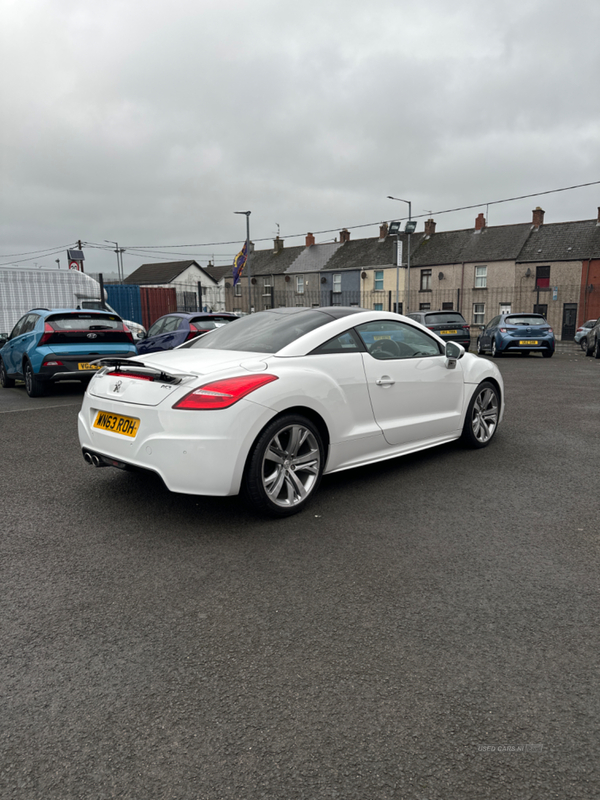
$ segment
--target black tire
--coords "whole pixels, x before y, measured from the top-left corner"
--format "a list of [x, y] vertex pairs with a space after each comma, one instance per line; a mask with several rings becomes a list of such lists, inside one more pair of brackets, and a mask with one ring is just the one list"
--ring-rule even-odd
[[479, 355], [483, 355], [485, 351], [484, 350], [481, 345], [480, 339], [478, 337], [476, 346], [477, 354]]
[[461, 439], [467, 446], [478, 449], [485, 447], [489, 444], [496, 432], [498, 424], [500, 411], [500, 400], [498, 390], [494, 384], [489, 381], [483, 381], [476, 389], [469, 404], [465, 420]]
[[590, 342], [589, 337], [587, 343], [587, 348], [585, 352], [586, 356], [592, 356], [593, 354], [593, 343]]
[[597, 336], [595, 346], [593, 351], [593, 355], [595, 359], [600, 359], [600, 341]]
[[253, 445], [247, 462], [243, 483], [243, 493], [256, 509], [276, 517], [290, 516], [302, 510], [319, 485], [325, 462], [325, 450], [321, 436], [315, 425], [304, 416], [297, 414], [288, 414], [278, 417], [266, 426]]
[[28, 360], [24, 367], [24, 375], [26, 391], [29, 397], [39, 397], [44, 395], [45, 391], [45, 387], [43, 382], [34, 372], [31, 364]]
[[579, 342], [581, 349], [585, 352], [587, 351], [588, 341], [587, 342], [587, 337], [582, 337]]
[[496, 338], [492, 339], [491, 352], [493, 358], [498, 358], [502, 357], [502, 352], [497, 349], [496, 340], [494, 339]]
[[0, 357], [0, 385], [4, 388], [12, 388], [15, 384], [15, 380], [9, 377], [6, 371], [6, 369], [3, 361]]
[[542, 356], [545, 358], [550, 358], [554, 355], [554, 351], [550, 350], [543, 350], [542, 352]]

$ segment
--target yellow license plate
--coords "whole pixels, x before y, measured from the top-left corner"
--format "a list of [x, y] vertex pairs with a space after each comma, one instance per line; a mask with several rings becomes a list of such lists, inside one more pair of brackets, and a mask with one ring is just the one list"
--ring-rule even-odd
[[518, 345], [538, 345], [538, 340], [520, 340]]
[[140, 423], [139, 419], [106, 412], [102, 411], [98, 411], [94, 422], [93, 427], [101, 430], [108, 431], [133, 438], [136, 436]]
[[440, 333], [442, 335], [454, 335], [458, 333], [458, 331], [456, 330], [441, 330]]
[[78, 364], [78, 369], [81, 370], [97, 370], [101, 368], [99, 365], [97, 365], [85, 362], [82, 362]]

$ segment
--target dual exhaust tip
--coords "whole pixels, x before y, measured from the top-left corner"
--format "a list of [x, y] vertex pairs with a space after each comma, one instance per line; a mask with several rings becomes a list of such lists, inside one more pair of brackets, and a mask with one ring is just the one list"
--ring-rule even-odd
[[106, 466], [110, 466], [102, 460], [98, 455], [85, 451], [83, 455], [85, 462], [97, 468]]
[[86, 450], [83, 450], [83, 455], [85, 462], [97, 468], [106, 467], [113, 467], [124, 470], [129, 470], [130, 468], [128, 464], [105, 456], [101, 456]]

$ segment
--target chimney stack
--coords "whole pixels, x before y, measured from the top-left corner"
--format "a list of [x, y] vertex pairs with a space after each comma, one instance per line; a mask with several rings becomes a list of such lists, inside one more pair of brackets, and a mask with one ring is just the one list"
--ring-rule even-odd
[[283, 250], [284, 244], [283, 240], [281, 240], [278, 234], [274, 240], [274, 249], [272, 253], [277, 254]]
[[385, 222], [380, 225], [380, 229], [379, 240], [382, 241], [386, 239], [388, 235], [389, 231], [388, 226], [386, 222]]
[[597, 226], [600, 226], [600, 207], [598, 207], [598, 213], [597, 222]]
[[343, 229], [340, 233], [340, 242], [343, 243], [348, 242], [350, 239], [350, 233], [347, 229]]
[[480, 231], [484, 229], [486, 225], [486, 221], [483, 212], [482, 212], [480, 213], [479, 213], [475, 221], [475, 232]]
[[425, 236], [429, 237], [435, 235], [436, 222], [431, 218], [425, 221], [424, 230]]
[[309, 247], [315, 244], [315, 239], [313, 234], [309, 232], [306, 236], [306, 247]]
[[532, 213], [533, 214], [532, 223], [533, 227], [538, 228], [543, 225], [544, 221], [544, 216], [545, 212], [542, 208], [538, 206]]

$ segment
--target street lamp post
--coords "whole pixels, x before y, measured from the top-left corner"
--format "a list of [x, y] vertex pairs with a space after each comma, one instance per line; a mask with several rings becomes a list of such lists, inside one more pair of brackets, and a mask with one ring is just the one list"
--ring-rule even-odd
[[236, 211], [235, 214], [246, 215], [246, 267], [248, 279], [248, 301], [249, 313], [252, 313], [253, 308], [252, 305], [251, 270], [250, 263], [250, 242], [249, 221], [249, 217], [252, 211]]
[[[409, 314], [410, 296], [410, 237], [416, 228], [416, 221], [412, 221], [411, 212], [411, 201], [403, 200], [403, 199], [391, 196], [387, 196], [387, 198], [408, 204], [409, 212], [408, 221], [405, 227], [405, 232], [407, 235], [407, 277], [405, 287], [405, 294], [406, 298], [405, 307], [403, 310], [404, 314]], [[398, 312], [398, 296], [396, 296], [396, 309]], [[397, 275], [397, 287], [398, 285], [398, 273]], [[400, 243], [399, 236], [398, 237], [398, 243]]]
[[104, 240], [105, 242], [113, 244], [116, 246], [117, 262], [117, 272], [119, 280], [121, 284], [123, 283], [124, 275], [122, 255], [124, 248], [119, 248], [118, 242], [110, 240]]

